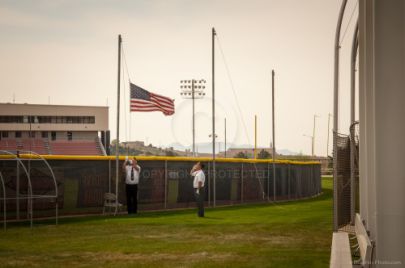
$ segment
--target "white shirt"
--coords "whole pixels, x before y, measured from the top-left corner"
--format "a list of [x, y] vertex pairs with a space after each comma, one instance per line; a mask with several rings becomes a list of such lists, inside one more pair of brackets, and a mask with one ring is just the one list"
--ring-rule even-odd
[[203, 171], [201, 170], [197, 170], [199, 171], [196, 171], [190, 174], [193, 176], [194, 176], [194, 180], [193, 185], [194, 188], [198, 188], [198, 183], [201, 182], [202, 186], [203, 187], [204, 187], [205, 179], [205, 175]]
[[[131, 165], [127, 165], [126, 167], [125, 165], [126, 175], [125, 183], [128, 184], [132, 185], [140, 183], [139, 182], [139, 176], [141, 169], [139, 165], [137, 165], [138, 171]], [[131, 180], [131, 170], [133, 167], [133, 180]]]

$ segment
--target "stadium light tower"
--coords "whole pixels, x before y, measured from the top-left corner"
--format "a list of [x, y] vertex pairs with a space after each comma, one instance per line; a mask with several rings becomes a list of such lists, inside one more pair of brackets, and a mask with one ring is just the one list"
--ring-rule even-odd
[[202, 99], [205, 95], [204, 91], [205, 87], [206, 80], [203, 79], [199, 80], [191, 79], [193, 80], [181, 80], [180, 83], [180, 87], [181, 91], [180, 95], [185, 99], [192, 99], [192, 135], [193, 143], [192, 148], [193, 156], [196, 156], [195, 151], [196, 153], [195, 146], [195, 99]]

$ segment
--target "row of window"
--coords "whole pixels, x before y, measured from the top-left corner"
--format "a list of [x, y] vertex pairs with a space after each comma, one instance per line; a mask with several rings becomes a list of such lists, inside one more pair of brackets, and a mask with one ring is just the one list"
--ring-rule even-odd
[[95, 116], [15, 116], [3, 115], [1, 116], [0, 117], [0, 123], [32, 123], [41, 124], [45, 123], [50, 124], [94, 124], [95, 122]]
[[[1, 131], [0, 139], [3, 138], [9, 138], [9, 132], [7, 131]], [[41, 137], [44, 138], [48, 138], [49, 136], [49, 132], [45, 131], [42, 131], [41, 133]], [[15, 131], [15, 138], [22, 138], [22, 132], [20, 131]], [[31, 138], [36, 138], [36, 132], [28, 132], [28, 137]], [[67, 133], [67, 138], [68, 140], [72, 140], [73, 138], [73, 133], [69, 131]], [[51, 140], [56, 140], [56, 132], [54, 131], [51, 132]]]

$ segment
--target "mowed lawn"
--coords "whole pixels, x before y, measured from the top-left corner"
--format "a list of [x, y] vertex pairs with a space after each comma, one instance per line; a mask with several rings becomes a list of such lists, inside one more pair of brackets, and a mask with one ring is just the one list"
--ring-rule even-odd
[[0, 231], [0, 267], [166, 267], [327, 267], [329, 262], [332, 227], [332, 179], [323, 179], [323, 194], [316, 198], [302, 201], [274, 204], [249, 205], [212, 209], [207, 209], [205, 219], [197, 218], [194, 210], [159, 212], [146, 212], [134, 217], [125, 216], [115, 217], [90, 217], [77, 219], [61, 219], [59, 226], [36, 223], [32, 230], [27, 226], [12, 226], [6, 231]]

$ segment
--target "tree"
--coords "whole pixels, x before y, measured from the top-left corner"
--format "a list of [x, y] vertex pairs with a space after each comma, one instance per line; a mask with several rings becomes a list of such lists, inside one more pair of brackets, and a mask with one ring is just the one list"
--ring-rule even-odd
[[165, 152], [166, 156], [176, 156], [179, 155], [175, 152], [171, 150], [166, 150]]
[[269, 156], [271, 156], [269, 152], [263, 149], [259, 152], [259, 153], [257, 157], [259, 158], [257, 159], [267, 159], [271, 157]]
[[247, 154], [241, 151], [242, 152], [238, 152], [234, 157], [235, 158], [242, 158], [247, 159], [248, 158]]

